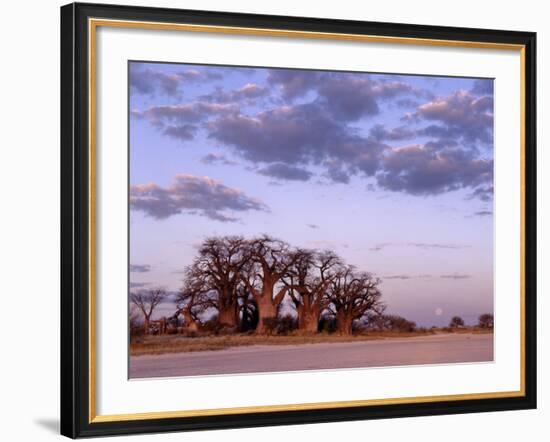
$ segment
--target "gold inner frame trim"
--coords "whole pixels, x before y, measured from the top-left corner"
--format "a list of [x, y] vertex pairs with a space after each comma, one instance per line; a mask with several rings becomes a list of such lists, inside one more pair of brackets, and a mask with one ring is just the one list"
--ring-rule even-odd
[[[212, 416], [289, 411], [357, 407], [451, 401], [508, 398], [525, 396], [525, 147], [525, 98], [525, 46], [518, 44], [505, 44], [499, 43], [383, 36], [270, 29], [171, 23], [147, 22], [89, 18], [88, 22], [89, 52], [88, 56], [89, 130], [89, 258], [89, 399], [89, 423], [93, 423], [188, 417]], [[96, 415], [96, 285], [95, 281], [96, 269], [96, 40], [97, 29], [99, 26], [106, 27], [178, 31], [274, 37], [282, 37], [411, 45], [453, 47], [518, 51], [520, 55], [520, 180], [520, 208], [521, 212], [520, 249], [520, 390], [516, 391], [476, 393], [379, 399], [272, 405], [224, 408], [103, 415]]]

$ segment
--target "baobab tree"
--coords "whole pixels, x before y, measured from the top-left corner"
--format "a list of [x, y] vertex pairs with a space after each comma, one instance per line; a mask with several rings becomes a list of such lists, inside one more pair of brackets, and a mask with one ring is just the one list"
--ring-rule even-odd
[[198, 255], [190, 266], [186, 268], [184, 284], [176, 300], [187, 325], [197, 321], [200, 314], [202, 319], [211, 311], [217, 311], [217, 324], [244, 331], [251, 330], [262, 333], [272, 330], [278, 318], [280, 307], [287, 294], [297, 310], [299, 329], [305, 332], [314, 332], [318, 330], [321, 314], [336, 318], [341, 333], [351, 334], [353, 321], [373, 312], [381, 313], [382, 309], [380, 299], [379, 280], [372, 278], [370, 274], [357, 272], [353, 267], [344, 265], [339, 257], [332, 251], [321, 252], [305, 249], [293, 249], [286, 242], [265, 235], [249, 240], [239, 236], [216, 237], [205, 240], [198, 249]]
[[321, 312], [326, 306], [327, 299], [325, 293], [332, 279], [337, 274], [331, 270], [342, 263], [339, 258], [334, 252], [326, 251], [321, 253], [309, 250], [299, 249], [294, 252], [294, 264], [289, 268], [284, 282], [289, 289], [288, 293], [294, 304], [298, 315], [298, 329], [303, 332], [310, 333], [314, 333], [318, 331], [319, 320]]
[[240, 283], [237, 287], [237, 300], [239, 308], [239, 330], [244, 331], [255, 330], [257, 326], [259, 318], [258, 306], [255, 298], [248, 287], [255, 285], [255, 275], [256, 265], [250, 260], [248, 260], [247, 264], [242, 267], [241, 272], [241, 279]]
[[256, 332], [261, 333], [265, 333], [269, 328], [269, 322], [277, 317], [280, 305], [285, 295], [288, 290], [288, 286], [281, 284], [283, 278], [294, 263], [296, 258], [288, 244], [283, 241], [265, 235], [249, 241], [247, 249], [247, 255], [255, 267], [254, 271], [255, 279], [253, 284], [246, 278], [242, 278], [243, 283], [245, 284], [257, 303], [259, 318]]
[[155, 288], [153, 289], [143, 290], [136, 292], [132, 292], [130, 295], [130, 300], [142, 313], [144, 320], [144, 333], [148, 335], [152, 315], [155, 309], [167, 296], [166, 290], [162, 288]]
[[195, 290], [199, 287], [203, 295], [215, 293], [214, 297], [210, 299], [212, 306], [218, 310], [218, 321], [220, 325], [236, 329], [238, 318], [237, 287], [241, 282], [241, 270], [247, 262], [248, 258], [245, 252], [245, 240], [238, 236], [228, 236], [217, 238], [207, 238], [198, 249], [198, 256], [191, 266], [187, 268], [185, 273], [187, 284]]
[[328, 310], [333, 314], [336, 319], [337, 329], [340, 334], [347, 335], [351, 335], [353, 330], [353, 322], [361, 318], [369, 312], [383, 309], [383, 304], [380, 299], [381, 293], [378, 287], [380, 280], [372, 277], [369, 273], [363, 272], [357, 272], [353, 266], [342, 265], [332, 279], [328, 287], [327, 293], [328, 303]]
[[214, 295], [207, 290], [205, 282], [202, 279], [189, 277], [185, 281], [184, 285], [180, 290], [176, 298], [177, 311], [176, 315], [182, 314], [185, 326], [189, 332], [197, 332], [200, 322], [198, 315], [210, 307], [215, 308]]

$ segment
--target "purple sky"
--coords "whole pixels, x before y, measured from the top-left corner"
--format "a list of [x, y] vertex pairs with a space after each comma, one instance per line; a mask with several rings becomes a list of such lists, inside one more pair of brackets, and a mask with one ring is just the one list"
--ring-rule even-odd
[[493, 80], [279, 69], [227, 67], [130, 62], [130, 288], [162, 286], [173, 292], [181, 287], [182, 271], [195, 257], [195, 247], [206, 236], [232, 234], [251, 236], [267, 232], [296, 246], [335, 250], [349, 263], [382, 278], [382, 292], [390, 313], [400, 314], [424, 326], [445, 325], [454, 314], [473, 324], [481, 313], [493, 312]]

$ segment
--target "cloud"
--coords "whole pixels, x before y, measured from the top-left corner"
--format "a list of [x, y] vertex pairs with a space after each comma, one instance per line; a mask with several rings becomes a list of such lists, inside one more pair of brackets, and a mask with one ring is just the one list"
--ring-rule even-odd
[[175, 105], [155, 105], [143, 111], [135, 110], [131, 112], [132, 116], [139, 119], [146, 119], [150, 124], [158, 129], [165, 135], [184, 141], [190, 141], [194, 138], [199, 128], [196, 125], [213, 116], [217, 115], [234, 113], [238, 111], [238, 107], [233, 104], [224, 104], [212, 103], [201, 101], [196, 101], [187, 103]]
[[283, 98], [290, 100], [304, 95], [317, 84], [321, 74], [316, 71], [297, 70], [285, 69], [270, 69], [267, 78], [268, 83], [280, 87]]
[[166, 126], [163, 131], [164, 134], [172, 137], [178, 139], [185, 141], [192, 140], [195, 136], [196, 130], [197, 132], [197, 127], [193, 125], [187, 124], [172, 126]]
[[130, 86], [135, 93], [151, 95], [158, 91], [164, 94], [170, 95], [174, 95], [178, 93], [180, 78], [177, 74], [167, 74], [167, 73], [149, 68], [144, 68], [134, 64], [130, 64], [130, 71], [129, 78]]
[[323, 163], [326, 169], [324, 176], [334, 183], [348, 184], [351, 178], [352, 172], [348, 171], [346, 166], [341, 161], [333, 159], [329, 159]]
[[[226, 114], [208, 123], [209, 137], [234, 148], [238, 154], [250, 162], [283, 163], [294, 166], [321, 165], [325, 169], [323, 175], [334, 183], [349, 183], [352, 175], [376, 176], [378, 186], [386, 190], [424, 196], [433, 195], [463, 188], [475, 188], [493, 181], [493, 160], [481, 158], [475, 146], [458, 145], [457, 139], [492, 141], [492, 97], [476, 97], [463, 90], [447, 97], [435, 99], [417, 107], [416, 113], [409, 117], [409, 124], [391, 128], [378, 124], [372, 127], [367, 138], [347, 123], [366, 115], [375, 115], [378, 111], [377, 100], [394, 97], [406, 93], [418, 95], [427, 95], [402, 81], [375, 81], [370, 77], [302, 71], [271, 71], [267, 79], [281, 88], [283, 96], [295, 98], [310, 90], [315, 90], [319, 97], [310, 102], [275, 107], [252, 116], [239, 113]], [[415, 138], [419, 136], [435, 138], [422, 144], [393, 148], [384, 143]], [[441, 123], [415, 129], [412, 121], [435, 121]]]
[[404, 120], [411, 122], [432, 121], [440, 124], [432, 124], [419, 131], [419, 134], [442, 138], [460, 139], [470, 143], [478, 141], [487, 144], [492, 144], [493, 138], [493, 99], [492, 95], [477, 96], [468, 91], [460, 90], [446, 96], [437, 98], [418, 106], [415, 112], [407, 114]]
[[449, 148], [442, 150], [435, 149], [424, 145], [413, 145], [387, 150], [383, 158], [383, 167], [376, 177], [378, 185], [384, 189], [392, 191], [401, 191], [415, 195], [432, 195], [468, 187], [473, 188], [492, 182], [493, 176], [493, 160], [479, 159], [472, 151], [456, 148]]
[[279, 88], [282, 97], [287, 101], [291, 101], [297, 98], [305, 96], [308, 92], [313, 90], [317, 93], [319, 101], [332, 116], [338, 120], [350, 122], [355, 121], [366, 116], [372, 116], [378, 114], [380, 110], [379, 105], [379, 100], [387, 100], [400, 95], [423, 95], [423, 92], [415, 88], [405, 81], [389, 81], [387, 77], [374, 74], [356, 73], [343, 73], [297, 70], [290, 70], [270, 69], [268, 76], [268, 83]]
[[248, 83], [238, 89], [231, 91], [226, 91], [221, 88], [216, 88], [212, 93], [201, 96], [201, 99], [206, 101], [220, 103], [231, 103], [243, 101], [249, 101], [266, 96], [269, 92], [268, 88], [260, 86], [254, 83]]
[[406, 139], [410, 139], [416, 136], [416, 132], [405, 126], [401, 126], [394, 128], [388, 130], [384, 125], [380, 124], [376, 124], [371, 128], [370, 132], [370, 136], [379, 141], [398, 141]]
[[304, 169], [292, 166], [287, 165], [283, 163], [275, 163], [257, 171], [257, 173], [266, 176], [283, 180], [298, 181], [307, 181], [312, 177], [312, 173]]
[[494, 186], [492, 185], [488, 185], [484, 186], [481, 186], [476, 189], [468, 196], [470, 199], [477, 198], [484, 202], [487, 202], [492, 201], [494, 193]]
[[260, 200], [249, 197], [239, 190], [225, 186], [220, 182], [208, 177], [199, 177], [187, 174], [177, 174], [169, 187], [162, 187], [154, 183], [134, 185], [130, 187], [130, 203], [133, 210], [141, 211], [152, 218], [160, 220], [182, 213], [197, 214], [215, 220], [223, 222], [231, 222], [239, 220], [223, 212], [268, 211], [267, 207]]
[[436, 249], [447, 249], [452, 250], [463, 249], [468, 246], [458, 244], [442, 243], [429, 243], [417, 242], [395, 243], [391, 243], [379, 243], [368, 249], [374, 251], [379, 251], [388, 247], [410, 247], [417, 248], [425, 250]]
[[211, 138], [233, 147], [238, 154], [251, 162], [282, 163], [297, 165], [320, 164], [329, 159], [346, 163], [347, 169], [371, 175], [376, 171], [382, 146], [375, 141], [359, 136], [352, 130], [334, 120], [319, 103], [307, 103], [293, 106], [283, 106], [261, 112], [253, 117], [241, 114], [229, 114], [221, 116], [208, 124]]
[[149, 265], [144, 265], [130, 264], [129, 268], [130, 272], [143, 273], [149, 272], [151, 270], [151, 266]]
[[448, 279], [456, 279], [454, 280], [463, 279], [467, 279], [471, 277], [471, 275], [465, 274], [460, 274], [454, 273], [452, 274], [446, 274], [440, 275], [441, 278]]
[[238, 163], [234, 161], [228, 159], [225, 155], [221, 153], [214, 152], [206, 155], [201, 158], [200, 161], [205, 164], [212, 165], [216, 164], [229, 165], [237, 165]]
[[493, 214], [493, 212], [488, 210], [481, 210], [483, 211], [474, 212], [473, 216], [481, 216], [479, 217], [492, 216]]
[[327, 250], [335, 250], [345, 248], [345, 249], [349, 248], [349, 243], [342, 243], [334, 241], [329, 240], [325, 240], [319, 239], [321, 240], [309, 240], [305, 242], [316, 249]]
[[150, 284], [151, 283], [145, 282], [130, 282], [130, 288], [142, 288]]
[[399, 107], [406, 108], [415, 108], [419, 106], [420, 104], [418, 100], [416, 100], [408, 98], [402, 98], [395, 101], [395, 105]]
[[432, 278], [432, 275], [428, 274], [419, 274], [415, 275], [405, 274], [393, 274], [395, 275], [384, 276], [383, 279], [396, 280], [400, 280], [421, 279], [428, 279]]
[[424, 249], [462, 249], [466, 247], [467, 246], [454, 244], [438, 243], [408, 243], [407, 245], [411, 247], [414, 247]]
[[218, 73], [207, 70], [202, 70], [192, 69], [175, 72], [166, 72], [160, 68], [155, 69], [149, 66], [145, 67], [143, 63], [130, 63], [129, 76], [130, 86], [134, 93], [150, 95], [157, 93], [168, 95], [179, 95], [179, 86], [184, 82], [195, 82], [221, 79], [223, 77]]
[[377, 99], [381, 93], [375, 93], [373, 83], [368, 77], [364, 78], [347, 77], [340, 75], [335, 75], [328, 77], [324, 77], [324, 81], [320, 83], [318, 90], [319, 95], [324, 99], [325, 106], [334, 118], [345, 121], [355, 121], [365, 116], [372, 116], [379, 113], [379, 108]]
[[233, 104], [228, 104], [224, 103], [220, 104], [201, 101], [195, 101], [176, 105], [156, 105], [151, 107], [144, 111], [132, 111], [134, 116], [140, 118], [145, 118], [154, 126], [159, 127], [163, 127], [168, 124], [181, 124], [198, 123], [210, 117], [217, 115], [236, 113], [239, 109]]
[[[192, 141], [200, 130], [209, 139], [218, 142], [234, 156], [252, 164], [256, 172], [267, 177], [284, 180], [307, 181], [313, 177], [313, 171], [330, 182], [348, 184], [354, 176], [373, 177], [378, 189], [420, 196], [430, 196], [468, 188], [468, 197], [488, 201], [492, 198], [493, 162], [492, 158], [493, 114], [492, 80], [477, 80], [470, 91], [462, 90], [435, 98], [428, 90], [420, 89], [404, 77], [376, 74], [350, 73], [281, 69], [267, 69], [266, 84], [248, 83], [234, 91], [217, 87], [193, 101], [177, 104], [151, 106], [147, 109], [131, 111], [134, 117], [145, 119], [165, 135], [183, 141]], [[414, 106], [402, 119], [403, 124], [392, 127], [377, 123], [369, 128], [368, 119], [378, 115], [387, 104]], [[231, 164], [222, 154], [208, 154], [200, 160], [206, 164]], [[204, 75], [203, 71], [190, 69], [176, 73], [190, 81]], [[268, 97], [269, 107], [246, 106], [261, 97]], [[226, 73], [249, 71], [234, 68]], [[414, 139], [404, 146], [396, 143]], [[220, 76], [221, 68], [215, 71]]]
[[491, 95], [491, 97], [494, 93], [494, 80], [492, 79], [479, 79], [475, 81], [471, 91], [476, 94], [483, 95]]

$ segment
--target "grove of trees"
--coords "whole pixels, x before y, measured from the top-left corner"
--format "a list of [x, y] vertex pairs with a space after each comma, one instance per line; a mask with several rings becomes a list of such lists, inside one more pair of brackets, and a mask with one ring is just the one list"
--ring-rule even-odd
[[289, 300], [296, 312], [298, 330], [310, 333], [318, 332], [320, 319], [334, 319], [338, 333], [348, 335], [352, 333], [355, 321], [364, 319], [373, 313], [381, 314], [384, 309], [379, 288], [380, 280], [343, 262], [341, 258], [331, 251], [319, 251], [292, 247], [284, 241], [265, 235], [250, 240], [239, 236], [230, 236], [207, 238], [198, 248], [198, 253], [193, 262], [184, 272], [184, 282], [176, 300], [188, 325], [209, 314], [216, 318], [217, 326], [237, 331], [253, 330], [259, 334], [271, 332], [280, 320], [280, 312], [284, 299]]
[[[142, 316], [144, 333], [161, 333], [169, 327], [176, 328], [181, 324], [180, 315], [186, 332], [206, 331], [245, 332], [267, 334], [296, 330], [300, 333], [311, 334], [320, 331], [336, 332], [343, 335], [350, 335], [356, 330], [412, 332], [418, 329], [415, 323], [397, 315], [386, 314], [379, 279], [346, 263], [334, 252], [291, 247], [287, 242], [265, 235], [250, 239], [239, 236], [224, 236], [207, 238], [197, 249], [197, 255], [184, 272], [183, 285], [173, 299], [178, 307], [172, 316], [153, 321], [152, 316], [157, 306], [168, 299], [168, 293], [160, 287], [130, 293], [130, 301]], [[485, 313], [478, 318], [478, 328], [493, 329], [493, 315]], [[448, 324], [451, 329], [465, 328], [465, 322], [460, 316], [454, 316]], [[131, 329], [138, 329], [135, 316], [130, 316]]]

